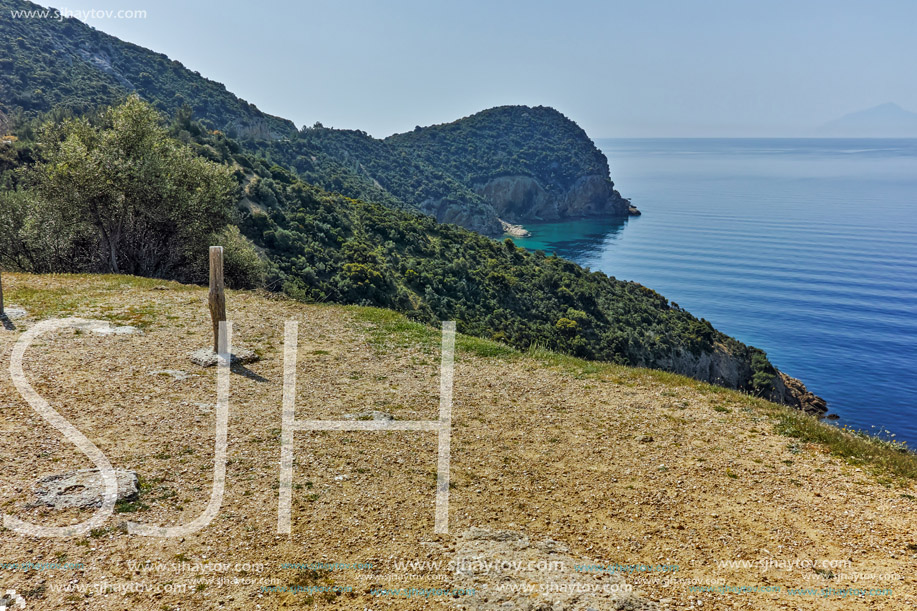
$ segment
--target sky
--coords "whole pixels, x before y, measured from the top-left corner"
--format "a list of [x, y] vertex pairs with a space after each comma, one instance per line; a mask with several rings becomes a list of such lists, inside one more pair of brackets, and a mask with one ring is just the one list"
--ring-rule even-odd
[[365, 0], [221, 2], [182, 0], [51, 0], [52, 7], [72, 11], [144, 10], [144, 19], [82, 18], [93, 27], [174, 58], [269, 113], [293, 120], [299, 126], [320, 122], [329, 127], [363, 129], [378, 138], [424, 125], [451, 121], [489, 107], [508, 104], [551, 105], [579, 123], [591, 137], [769, 137], [810, 135], [817, 126], [851, 112], [891, 101], [917, 112], [917, 3], [912, 0], [832, 1], [806, 0], [754, 2], [741, 0], [569, 0], [554, 2], [542, 0]]

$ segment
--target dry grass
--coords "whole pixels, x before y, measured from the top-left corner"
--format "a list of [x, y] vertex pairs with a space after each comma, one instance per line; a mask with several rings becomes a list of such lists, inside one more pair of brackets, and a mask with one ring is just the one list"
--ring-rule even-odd
[[[449, 536], [432, 534], [437, 441], [432, 433], [297, 433], [292, 537], [276, 535], [276, 523], [284, 320], [300, 320], [297, 418], [327, 419], [377, 409], [407, 420], [435, 419], [438, 404], [439, 332], [379, 309], [308, 305], [241, 291], [228, 296], [237, 343], [260, 350], [264, 360], [232, 374], [227, 498], [213, 524], [184, 540], [143, 539], [125, 534], [118, 524], [126, 519], [161, 525], [187, 522], [202, 513], [212, 480], [214, 372], [193, 369], [185, 353], [209, 343], [205, 289], [124, 277], [3, 275], [7, 301], [28, 308], [34, 318], [16, 322], [18, 331], [0, 331], [0, 434], [5, 450], [0, 456], [0, 511], [31, 521], [54, 525], [85, 519], [85, 512], [57, 513], [29, 506], [31, 485], [41, 476], [91, 465], [27, 406], [4, 374], [15, 338], [37, 318], [71, 314], [144, 326], [144, 336], [100, 337], [62, 332], [44, 337], [31, 349], [26, 371], [37, 391], [105, 452], [115, 466], [136, 470], [143, 477], [140, 501], [123, 505], [107, 525], [84, 539], [35, 540], [0, 531], [0, 562], [67, 561], [85, 565], [77, 571], [0, 571], [0, 588], [28, 593], [29, 608], [44, 609], [365, 609], [449, 609], [462, 601], [371, 597], [371, 587], [443, 587], [433, 571], [398, 571], [395, 559], [448, 562], [456, 551], [456, 536], [472, 526], [501, 529], [562, 541], [584, 562], [680, 565], [676, 575], [640, 574], [626, 579], [665, 609], [749, 609], [902, 609], [917, 606], [914, 457], [887, 443], [844, 432], [773, 404], [675, 375], [588, 362], [536, 349], [523, 353], [489, 341], [459, 336], [457, 346]], [[694, 592], [688, 583], [658, 577], [740, 586], [892, 588], [893, 595], [855, 598]], [[265, 571], [232, 571], [224, 575], [135, 570], [129, 562], [260, 562]], [[783, 570], [719, 565], [722, 561], [806, 558], [848, 562], [847, 568]], [[184, 592], [58, 592], [76, 579], [78, 584], [183, 586]], [[248, 580], [266, 577], [284, 585], [353, 587], [350, 593], [265, 593]], [[280, 568], [282, 563], [373, 562], [373, 570], [312, 573]], [[177, 368], [196, 374], [183, 382], [149, 372]], [[564, 582], [563, 575], [521, 574], [528, 582]], [[890, 580], [851, 576], [854, 572], [901, 576]]]

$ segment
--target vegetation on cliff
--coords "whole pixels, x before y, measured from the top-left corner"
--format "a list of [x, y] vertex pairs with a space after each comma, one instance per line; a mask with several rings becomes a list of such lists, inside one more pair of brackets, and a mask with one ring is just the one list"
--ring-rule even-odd
[[495, 211], [483, 198], [439, 168], [408, 152], [398, 149], [359, 130], [336, 130], [317, 125], [302, 129], [295, 137], [278, 141], [250, 140], [243, 142], [244, 147], [294, 172], [306, 182], [349, 197], [429, 214], [441, 222], [455, 222], [481, 233], [497, 236], [502, 231]]
[[[19, 182], [18, 190], [5, 192], [0, 207], [13, 221], [0, 223], [0, 263], [26, 270], [65, 272], [111, 271], [118, 260], [132, 272], [166, 278], [198, 278], [189, 253], [203, 251], [204, 241], [224, 242], [233, 254], [227, 265], [237, 287], [256, 284], [266, 270], [267, 286], [303, 300], [380, 306], [400, 311], [419, 321], [457, 320], [461, 332], [499, 340], [520, 348], [539, 346], [583, 357], [632, 365], [666, 367], [670, 361], [721, 352], [736, 360], [745, 374], [735, 384], [742, 389], [767, 394], [773, 374], [763, 353], [724, 335], [640, 284], [620, 281], [559, 258], [518, 248], [511, 241], [497, 242], [462, 228], [437, 223], [430, 217], [335, 195], [303, 182], [294, 174], [249, 153], [222, 132], [205, 130], [182, 115], [170, 125], [168, 138], [155, 112], [135, 97], [120, 107], [103, 113], [95, 121], [73, 120], [45, 127], [40, 142], [16, 142], [19, 157], [37, 160], [3, 179], [9, 184]], [[163, 169], [176, 159], [187, 167], [178, 175], [203, 180], [201, 189], [192, 189]], [[168, 254], [180, 257], [171, 265], [146, 266], [143, 252], [162, 252], [166, 245]], [[40, 230], [50, 220], [63, 225], [73, 218], [72, 232], [55, 232], [52, 238]], [[195, 198], [202, 198], [213, 212], [206, 222], [195, 216]], [[80, 170], [78, 188], [71, 193], [61, 186]], [[225, 182], [230, 172], [236, 183], [231, 190]], [[125, 239], [111, 240], [114, 226]], [[243, 235], [226, 228], [230, 219]], [[177, 193], [187, 205], [169, 201]]]
[[161, 54], [103, 33], [73, 18], [64, 19], [12, 16], [20, 11], [49, 11], [43, 6], [20, 0], [0, 0], [0, 110], [11, 116], [35, 117], [54, 109], [80, 114], [91, 112], [101, 106], [119, 103], [130, 93], [137, 93], [159, 110], [171, 115], [187, 104], [198, 119], [212, 129], [217, 128], [242, 136], [268, 137], [295, 134], [295, 126], [289, 121], [263, 113], [253, 105], [233, 95], [221, 84], [208, 79]]
[[[610, 180], [607, 161], [581, 128], [560, 113], [548, 108], [500, 107], [452, 122], [378, 140], [359, 130], [337, 130], [316, 125], [298, 131], [290, 121], [268, 115], [227, 91], [222, 84], [211, 81], [158, 53], [100, 32], [77, 20], [28, 17], [0, 19], [0, 111], [21, 127], [29, 119], [54, 113], [57, 118], [88, 115], [101, 106], [118, 104], [134, 92], [166, 115], [187, 114], [208, 130], [221, 130], [250, 151], [296, 173], [304, 181], [345, 196], [397, 208], [410, 209], [493, 236], [501, 235], [500, 213], [476, 188], [491, 178], [503, 176], [531, 176], [551, 195], [560, 196], [583, 176], [597, 176], [608, 183], [608, 199], [619, 200]], [[5, 17], [21, 11], [49, 11], [24, 0], [0, 0], [0, 9]], [[626, 214], [626, 207], [615, 204], [600, 210], [610, 214]], [[527, 218], [516, 211], [514, 222], [523, 222], [539, 216]]]
[[548, 191], [568, 190], [581, 176], [598, 175], [608, 178], [610, 174], [607, 158], [594, 144], [582, 128], [558, 111], [548, 107], [504, 106], [486, 110], [450, 123], [423, 128], [418, 127], [411, 132], [391, 136], [384, 141], [395, 148], [447, 172], [466, 186], [481, 184], [498, 177], [520, 175], [538, 179]]

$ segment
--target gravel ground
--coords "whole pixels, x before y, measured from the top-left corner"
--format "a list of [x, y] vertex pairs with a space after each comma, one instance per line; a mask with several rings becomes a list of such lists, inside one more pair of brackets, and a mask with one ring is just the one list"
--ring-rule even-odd
[[[13, 344], [36, 321], [66, 314], [140, 328], [144, 333], [103, 335], [69, 328], [38, 338], [26, 356], [26, 374], [39, 395], [103, 451], [114, 467], [134, 471], [141, 477], [140, 501], [118, 505], [119, 512], [85, 538], [41, 539], [0, 531], [0, 593], [15, 589], [31, 609], [492, 609], [872, 609], [898, 610], [917, 607], [917, 492], [914, 485], [888, 481], [827, 454], [824, 448], [777, 435], [771, 422], [732, 392], [710, 392], [678, 378], [618, 367], [560, 366], [522, 355], [485, 357], [481, 350], [459, 349], [456, 359], [451, 464], [450, 533], [434, 535], [437, 435], [432, 432], [300, 432], [295, 435], [292, 535], [277, 535], [284, 320], [299, 320], [296, 419], [345, 419], [345, 415], [387, 413], [397, 420], [433, 420], [439, 412], [439, 334], [403, 324], [392, 336], [385, 333], [387, 316], [358, 308], [301, 304], [241, 291], [227, 295], [236, 345], [254, 350], [261, 361], [232, 368], [226, 493], [220, 511], [209, 526], [178, 540], [127, 535], [126, 520], [168, 527], [189, 522], [204, 513], [213, 477], [216, 370], [193, 366], [187, 354], [211, 343], [205, 288], [113, 276], [86, 277], [3, 274], [7, 301], [30, 312], [0, 332], [0, 512], [47, 526], [71, 525], [91, 517], [92, 510], [34, 507], [33, 487], [42, 477], [96, 466], [25, 403], [12, 384], [9, 367]], [[574, 591], [591, 583], [626, 586], [629, 596], [604, 596]], [[479, 546], [481, 540], [510, 541], [510, 548]], [[746, 592], [695, 591], [707, 587], [746, 588]]]

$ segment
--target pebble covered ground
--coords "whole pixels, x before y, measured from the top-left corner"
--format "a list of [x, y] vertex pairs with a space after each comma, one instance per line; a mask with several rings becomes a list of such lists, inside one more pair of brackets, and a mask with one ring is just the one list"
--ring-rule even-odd
[[34, 485], [43, 477], [95, 466], [30, 407], [13, 386], [8, 366], [15, 341], [39, 320], [72, 315], [140, 329], [142, 333], [100, 334], [72, 328], [42, 335], [25, 354], [25, 373], [39, 395], [102, 450], [114, 467], [140, 475], [140, 500], [119, 504], [115, 515], [87, 536], [45, 540], [0, 530], [0, 593], [14, 589], [30, 609], [154, 610], [193, 609], [598, 609], [904, 609], [917, 607], [917, 491], [912, 483], [890, 480], [828, 454], [825, 448], [778, 435], [769, 416], [736, 393], [711, 390], [676, 376], [518, 353], [460, 336], [455, 364], [449, 534], [433, 534], [438, 435], [423, 431], [296, 432], [291, 536], [277, 534], [284, 321], [299, 320], [296, 418], [321, 419], [434, 420], [439, 412], [439, 331], [409, 324], [387, 311], [298, 303], [251, 292], [229, 292], [228, 305], [235, 345], [253, 350], [261, 360], [232, 368], [226, 490], [220, 511], [209, 525], [181, 539], [146, 538], [126, 533], [127, 520], [165, 527], [188, 523], [205, 512], [213, 478], [216, 369], [197, 367], [187, 355], [211, 343], [206, 289], [137, 278], [3, 274], [6, 300], [29, 313], [0, 331], [0, 512], [53, 527], [87, 520], [94, 510], [56, 509], [34, 504]]

